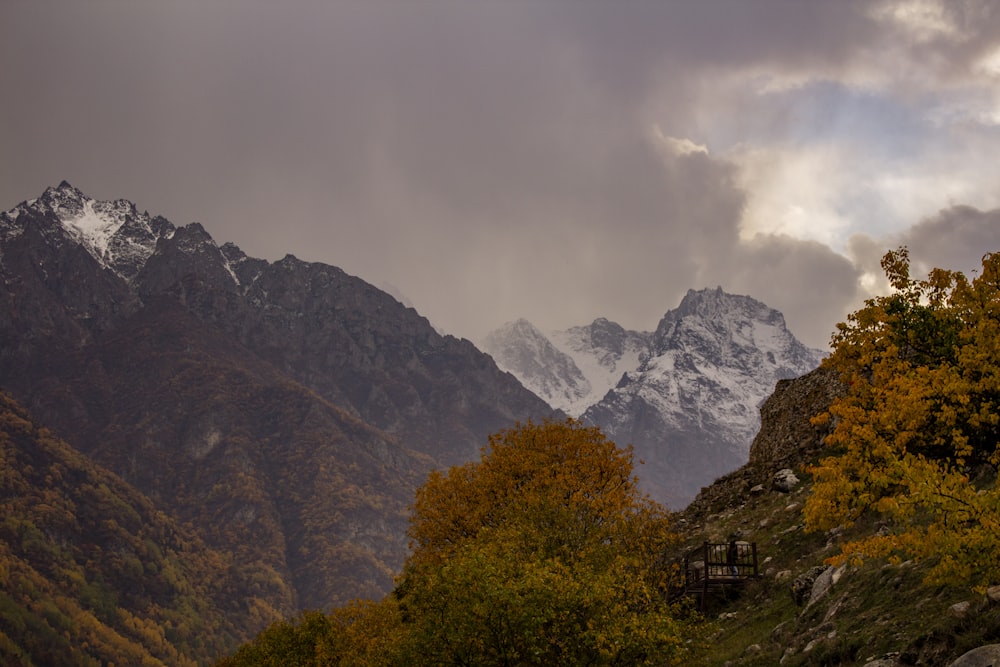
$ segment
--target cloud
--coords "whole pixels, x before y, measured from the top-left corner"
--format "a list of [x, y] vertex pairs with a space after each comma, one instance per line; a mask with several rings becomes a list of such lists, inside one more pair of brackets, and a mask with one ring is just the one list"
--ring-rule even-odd
[[878, 256], [901, 239], [912, 242], [915, 256], [992, 241], [967, 229], [988, 230], [991, 212], [1000, 205], [992, 167], [999, 149], [1000, 85], [996, 74], [1000, 11], [991, 1], [789, 2], [526, 3], [350, 3], [180, 2], [132, 5], [98, 0], [86, 3], [0, 3], [0, 87], [9, 94], [0, 111], [0, 198], [10, 206], [65, 178], [97, 198], [125, 197], [180, 224], [199, 219], [219, 241], [234, 241], [252, 255], [275, 259], [287, 253], [337, 265], [376, 284], [396, 284], [423, 314], [449, 332], [474, 338], [508, 319], [524, 315], [544, 328], [572, 326], [604, 315], [632, 328], [649, 328], [691, 288], [716, 286], [753, 295], [784, 311], [793, 331], [822, 346], [835, 322], [879, 284]]
[[953, 206], [921, 222], [897, 237], [900, 245], [906, 245], [910, 250], [912, 266], [911, 271], [917, 276], [925, 276], [932, 267], [963, 271], [970, 277], [980, 269], [983, 254], [1000, 251], [1000, 209], [983, 211], [967, 206]]
[[911, 263], [911, 276], [922, 279], [934, 268], [961, 271], [971, 278], [978, 274], [983, 256], [988, 253], [1000, 251], [1000, 208], [984, 211], [968, 206], [954, 206], [943, 210], [902, 231], [875, 238], [866, 234], [856, 234], [850, 238], [848, 256], [861, 275], [859, 299], [890, 292], [890, 287], [880, 266], [880, 261], [887, 250], [906, 246], [909, 251]]
[[720, 271], [720, 283], [731, 291], [742, 290], [784, 313], [789, 329], [802, 341], [814, 347], [825, 348], [836, 325], [846, 313], [860, 305], [859, 270], [848, 259], [821, 243], [796, 239], [787, 236], [761, 234], [746, 242], [741, 243], [731, 265]]
[[654, 142], [665, 152], [677, 156], [683, 156], [697, 153], [708, 154], [708, 147], [686, 138], [680, 138], [668, 136], [664, 134], [659, 126], [654, 124], [651, 131]]

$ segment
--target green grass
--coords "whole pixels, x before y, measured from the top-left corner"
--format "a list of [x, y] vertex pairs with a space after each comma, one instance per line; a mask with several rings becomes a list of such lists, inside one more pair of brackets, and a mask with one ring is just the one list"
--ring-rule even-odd
[[[795, 578], [840, 551], [840, 544], [876, 530], [875, 520], [861, 522], [834, 538], [823, 533], [806, 534], [802, 530], [801, 506], [808, 494], [808, 478], [794, 492], [787, 495], [771, 491], [755, 498], [733, 498], [730, 505], [687, 529], [686, 547], [705, 541], [723, 541], [731, 532], [741, 531], [745, 540], [756, 542], [763, 577], [741, 591], [709, 598], [706, 615], [717, 626], [696, 664], [707, 667], [728, 665], [732, 667], [864, 665], [868, 660], [894, 653], [902, 665], [942, 665], [981, 645], [1000, 642], [1000, 605], [990, 605], [983, 596], [958, 587], [926, 587], [922, 582], [928, 566], [922, 564], [891, 565], [874, 561], [846, 568], [842, 577], [826, 596], [807, 609], [794, 604], [790, 588]], [[958, 618], [948, 612], [950, 605], [966, 600], [972, 604], [967, 617]]]

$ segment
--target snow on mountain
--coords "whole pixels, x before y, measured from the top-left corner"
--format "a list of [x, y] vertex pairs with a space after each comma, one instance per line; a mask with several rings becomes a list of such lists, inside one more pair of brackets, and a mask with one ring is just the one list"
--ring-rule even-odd
[[[155, 249], [159, 238], [170, 238], [174, 232], [174, 226], [162, 217], [152, 217], [147, 213], [137, 211], [135, 205], [126, 200], [98, 201], [88, 197], [64, 180], [58, 187], [47, 189], [39, 198], [28, 201], [0, 215], [0, 225], [6, 238], [19, 235], [35, 217], [51, 214], [58, 220], [65, 234], [86, 249], [100, 265], [113, 271], [127, 280], [132, 280]], [[51, 229], [42, 233], [52, 233]]]
[[482, 349], [493, 357], [499, 368], [512, 374], [519, 379], [524, 386], [553, 406], [570, 414], [579, 414], [587, 404], [592, 392], [590, 383], [570, 356], [556, 348], [546, 336], [527, 320], [520, 319], [507, 323], [489, 334], [482, 343]]
[[703, 485], [747, 462], [750, 443], [760, 427], [759, 406], [772, 393], [778, 380], [800, 376], [816, 367], [824, 353], [805, 347], [786, 329], [783, 314], [750, 297], [727, 294], [720, 289], [689, 291], [677, 308], [666, 313], [653, 334], [630, 331], [603, 318], [588, 325], [544, 334], [524, 319], [510, 323], [491, 333], [482, 345], [500, 367], [516, 376], [525, 386], [557, 408], [599, 426], [619, 445], [634, 445], [641, 484], [655, 497], [676, 508], [685, 505]]
[[646, 462], [638, 474], [646, 489], [675, 508], [687, 503], [703, 485], [747, 462], [750, 444], [760, 425], [759, 406], [773, 391], [777, 380], [800, 376], [817, 366], [824, 353], [805, 347], [788, 331], [781, 313], [747, 296], [729, 295], [720, 289], [689, 291], [677, 308], [666, 313], [652, 337], [649, 354], [612, 391], [582, 414], [584, 420], [600, 425], [611, 438], [622, 445], [633, 444], [637, 458]]
[[550, 338], [555, 347], [572, 358], [590, 384], [592, 390], [569, 413], [579, 417], [587, 407], [596, 402], [617, 385], [624, 373], [637, 368], [643, 356], [648, 354], [651, 333], [627, 330], [616, 323], [600, 317], [589, 325], [573, 327], [566, 330], [551, 332]]
[[647, 350], [651, 334], [626, 330], [617, 324], [601, 317], [589, 325], [551, 332], [546, 335], [525, 319], [510, 322], [490, 333], [480, 346], [492, 356], [500, 368], [514, 375], [529, 389], [553, 406], [572, 416], [579, 416], [617, 384], [625, 371], [636, 369], [641, 357]]

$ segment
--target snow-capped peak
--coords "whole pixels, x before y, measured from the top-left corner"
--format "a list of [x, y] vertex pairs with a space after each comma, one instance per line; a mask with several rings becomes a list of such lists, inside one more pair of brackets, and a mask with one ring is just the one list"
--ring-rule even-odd
[[491, 332], [483, 342], [482, 348], [492, 355], [501, 368], [512, 373], [527, 387], [555, 407], [577, 417], [616, 385], [624, 372], [635, 368], [648, 347], [648, 334], [626, 330], [616, 323], [600, 318], [591, 324], [545, 334], [525, 319], [510, 322]]
[[806, 348], [786, 329], [783, 314], [750, 297], [728, 294], [720, 288], [688, 292], [678, 307], [665, 313], [654, 334], [631, 331], [600, 317], [589, 325], [544, 334], [526, 320], [511, 322], [491, 333], [482, 346], [503, 367], [550, 404], [601, 428], [620, 445], [633, 444], [637, 457], [647, 464], [637, 472], [646, 489], [675, 508], [687, 503], [702, 485], [746, 462], [751, 441], [759, 427], [759, 405], [773, 391], [776, 381], [804, 374], [818, 365], [823, 352]]
[[592, 392], [590, 384], [570, 356], [556, 348], [544, 334], [524, 318], [505, 324], [487, 335], [481, 347], [492, 356], [500, 368], [515, 375], [523, 385], [545, 400], [551, 405], [572, 415], [579, 415], [585, 407]]
[[46, 189], [42, 195], [0, 215], [0, 221], [7, 237], [19, 234], [23, 229], [22, 216], [29, 212], [45, 217], [51, 216], [55, 218], [68, 237], [86, 249], [100, 265], [117, 273], [127, 280], [132, 279], [155, 249], [158, 238], [171, 238], [175, 228], [163, 218], [151, 218], [147, 212], [138, 212], [134, 204], [126, 200], [100, 201], [88, 197], [64, 180], [56, 187]]
[[692, 498], [700, 486], [746, 462], [751, 441], [759, 428], [759, 406], [773, 391], [778, 380], [800, 376], [818, 366], [823, 352], [805, 347], [786, 329], [783, 314], [748, 296], [728, 294], [717, 288], [688, 292], [678, 307], [666, 313], [654, 333], [649, 353], [623, 381], [583, 415], [583, 419], [600, 425], [618, 443], [633, 443], [637, 454], [648, 463], [645, 478], [647, 489], [678, 507]]
[[110, 240], [117, 231], [121, 228], [125, 221], [121, 211], [109, 210], [107, 206], [101, 207], [95, 201], [88, 199], [83, 201], [82, 210], [76, 214], [71, 214], [61, 218], [63, 226], [100, 261], [106, 266], [109, 253]]

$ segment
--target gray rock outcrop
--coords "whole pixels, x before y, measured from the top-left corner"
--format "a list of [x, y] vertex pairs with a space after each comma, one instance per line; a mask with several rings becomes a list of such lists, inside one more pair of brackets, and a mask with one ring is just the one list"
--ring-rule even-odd
[[761, 407], [761, 427], [750, 448], [749, 461], [752, 465], [793, 467], [805, 461], [813, 454], [822, 448], [824, 439], [830, 431], [830, 425], [815, 426], [810, 422], [813, 417], [826, 410], [835, 398], [843, 393], [844, 388], [834, 371], [820, 367], [799, 378], [779, 381], [773, 392]]
[[800, 480], [791, 469], [785, 468], [775, 473], [772, 483], [774, 489], [784, 493], [789, 493], [799, 484]]
[[815, 583], [819, 577], [832, 568], [825, 566], [814, 566], [798, 577], [793, 581], [791, 589], [792, 596], [795, 602], [798, 606], [802, 606], [811, 600]]
[[950, 664], [949, 667], [994, 667], [1000, 664], [1000, 644], [993, 644], [980, 647], [966, 653]]

